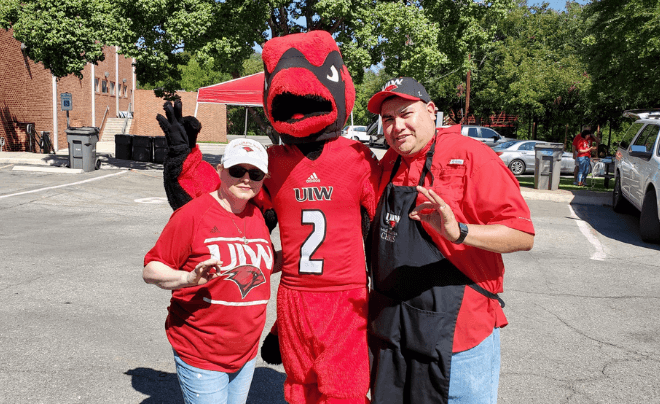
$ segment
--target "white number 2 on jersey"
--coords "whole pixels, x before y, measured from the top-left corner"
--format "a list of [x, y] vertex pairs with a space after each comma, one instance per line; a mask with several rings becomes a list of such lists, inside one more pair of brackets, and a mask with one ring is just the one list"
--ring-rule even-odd
[[309, 224], [313, 225], [313, 229], [311, 233], [302, 245], [300, 251], [299, 274], [314, 274], [321, 275], [323, 272], [324, 259], [311, 259], [312, 256], [324, 241], [326, 234], [326, 220], [322, 211], [318, 210], [302, 210], [302, 225]]

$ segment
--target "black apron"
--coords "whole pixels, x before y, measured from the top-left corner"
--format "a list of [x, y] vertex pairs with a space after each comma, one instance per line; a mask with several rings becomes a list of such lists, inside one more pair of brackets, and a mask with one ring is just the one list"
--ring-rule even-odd
[[[391, 176], [378, 205], [371, 237], [372, 289], [369, 305], [369, 343], [372, 360], [371, 375], [371, 390], [372, 404], [427, 403], [447, 403], [454, 331], [465, 288], [469, 286], [488, 297], [497, 299], [503, 304], [498, 296], [487, 291], [475, 284], [448, 260], [442, 254], [419, 222], [410, 219], [408, 215], [416, 205], [418, 192], [414, 186], [396, 186], [391, 183], [402, 161], [399, 155], [393, 168]], [[419, 185], [423, 186], [425, 177], [430, 171], [435, 145], [435, 140], [427, 154]], [[434, 179], [431, 172], [431, 186]]]

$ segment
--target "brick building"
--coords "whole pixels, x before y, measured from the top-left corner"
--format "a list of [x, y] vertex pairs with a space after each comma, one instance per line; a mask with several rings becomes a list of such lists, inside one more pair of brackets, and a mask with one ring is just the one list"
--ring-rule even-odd
[[[181, 91], [176, 94], [181, 97], [183, 108], [182, 112], [184, 116], [193, 115], [202, 123], [202, 129], [197, 138], [198, 142], [227, 142], [226, 106], [223, 104], [218, 104], [200, 103], [196, 109], [197, 92], [189, 92]], [[156, 115], [160, 113], [164, 116], [163, 105], [164, 101], [156, 97], [152, 90], [136, 90], [135, 95], [135, 113], [130, 133], [137, 135], [158, 136], [163, 134], [156, 120]]]
[[[152, 91], [136, 91], [136, 80], [131, 60], [117, 53], [117, 47], [104, 47], [105, 60], [96, 65], [88, 64], [82, 72], [83, 80], [71, 75], [58, 80], [40, 63], [34, 63], [22, 51], [20, 42], [13, 38], [12, 31], [0, 30], [0, 138], [4, 139], [3, 151], [40, 151], [39, 147], [34, 145], [27, 134], [28, 124], [32, 124], [37, 134], [50, 131], [50, 138], [55, 150], [68, 148], [66, 135], [67, 115], [60, 107], [61, 93], [71, 93], [73, 109], [68, 113], [71, 127], [94, 126], [101, 128], [101, 141], [103, 141], [103, 129], [108, 119], [118, 117], [120, 112], [132, 112], [134, 116], [133, 125], [128, 132], [138, 135], [158, 136], [162, 134], [155, 118], [156, 113], [162, 113], [163, 101], [155, 97]], [[204, 126], [198, 138], [201, 141], [226, 142], [226, 107], [219, 104], [201, 104], [196, 114]], [[180, 93], [184, 103], [184, 115], [195, 114], [196, 93]]]

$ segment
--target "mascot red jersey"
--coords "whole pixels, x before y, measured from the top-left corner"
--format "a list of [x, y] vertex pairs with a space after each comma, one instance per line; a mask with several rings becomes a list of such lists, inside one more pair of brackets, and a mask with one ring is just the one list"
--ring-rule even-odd
[[[264, 181], [265, 192], [258, 201], [271, 228], [279, 221], [284, 263], [277, 300], [277, 329], [282, 362], [286, 371], [285, 398], [291, 403], [365, 403], [369, 384], [369, 365], [367, 343], [367, 278], [363, 237], [375, 212], [377, 183], [380, 174], [377, 160], [365, 145], [339, 136], [354, 103], [355, 90], [336, 43], [326, 31], [315, 31], [272, 39], [264, 44], [262, 56], [265, 68], [264, 105], [266, 116], [285, 144], [268, 148], [270, 177]], [[170, 203], [175, 209], [201, 193], [208, 192], [218, 185], [217, 173], [201, 159], [201, 153], [193, 141], [200, 126], [194, 118], [181, 118], [180, 105], [165, 104], [168, 119], [158, 118], [168, 139], [170, 153], [164, 167], [165, 186]], [[272, 348], [277, 349], [277, 337], [273, 333], [267, 337], [261, 354], [267, 362], [274, 362]]]

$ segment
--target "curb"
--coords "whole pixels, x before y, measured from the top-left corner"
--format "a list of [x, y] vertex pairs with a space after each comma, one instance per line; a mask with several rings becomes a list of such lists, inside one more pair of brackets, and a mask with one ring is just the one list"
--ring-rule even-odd
[[601, 206], [612, 206], [612, 201], [611, 194], [591, 191], [574, 191], [576, 192], [562, 190], [556, 191], [534, 190], [526, 188], [521, 188], [521, 193], [524, 199], [529, 200], [537, 200], [559, 202], [570, 204]]

